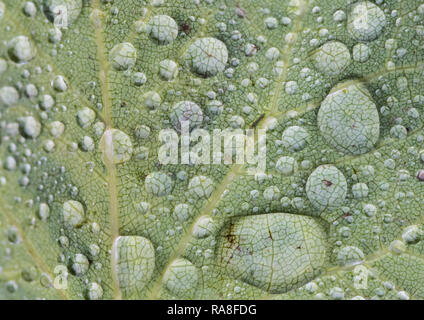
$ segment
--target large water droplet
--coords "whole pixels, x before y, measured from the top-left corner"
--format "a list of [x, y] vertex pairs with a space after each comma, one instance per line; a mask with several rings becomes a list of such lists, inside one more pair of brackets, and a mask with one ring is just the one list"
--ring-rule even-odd
[[314, 56], [315, 66], [319, 71], [323, 73], [331, 76], [335, 76], [343, 72], [343, 71], [351, 62], [351, 58], [350, 53], [347, 47], [342, 43], [338, 41], [331, 41], [326, 43], [318, 49]]
[[347, 27], [350, 33], [356, 40], [367, 41], [374, 40], [381, 34], [386, 22], [385, 14], [379, 7], [372, 3], [368, 1], [363, 1], [355, 4], [352, 9], [348, 18], [348, 22]]
[[164, 278], [164, 282], [168, 290], [174, 294], [178, 297], [183, 297], [190, 298], [195, 295], [199, 279], [199, 272], [197, 268], [189, 261], [185, 259], [179, 258], [173, 261], [168, 268], [165, 273]]
[[120, 288], [125, 295], [130, 295], [133, 293], [140, 292], [151, 278], [155, 267], [155, 252], [152, 243], [146, 238], [139, 236], [119, 236], [114, 242], [112, 252], [116, 265], [116, 271], [118, 283]]
[[361, 154], [369, 151], [373, 148], [379, 137], [380, 122], [378, 112], [376, 106], [367, 90], [360, 84], [346, 82], [334, 87], [321, 104], [318, 114], [318, 125], [321, 133], [328, 143], [340, 151], [349, 154]]
[[325, 241], [326, 237], [324, 229], [314, 218], [283, 213], [276, 213], [272, 214], [257, 215], [234, 219], [225, 227], [220, 235], [217, 262], [232, 276], [271, 293], [281, 293], [300, 286], [314, 278], [320, 271], [324, 264], [326, 253]]

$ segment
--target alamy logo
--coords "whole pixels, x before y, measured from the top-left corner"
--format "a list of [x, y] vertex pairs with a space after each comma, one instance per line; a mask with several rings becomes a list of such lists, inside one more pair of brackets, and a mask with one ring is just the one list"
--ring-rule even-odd
[[68, 283], [67, 278], [68, 280], [68, 270], [66, 266], [61, 264], [59, 265], [57, 265], [54, 270], [54, 273], [56, 276], [53, 283], [54, 288], [61, 290], [66, 290], [68, 287]]
[[353, 271], [354, 277], [354, 288], [357, 289], [367, 289], [368, 287], [368, 270], [365, 266], [361, 265], [356, 265]]
[[190, 132], [190, 125], [189, 121], [181, 121], [180, 135], [174, 129], [165, 129], [160, 131], [159, 138], [162, 144], [158, 152], [158, 158], [161, 164], [189, 164], [193, 165], [226, 164], [248, 164], [247, 173], [253, 175], [259, 173], [264, 173], [266, 168], [266, 129], [249, 129], [245, 130], [239, 129], [214, 129], [211, 136], [210, 132], [203, 129], [195, 129]]

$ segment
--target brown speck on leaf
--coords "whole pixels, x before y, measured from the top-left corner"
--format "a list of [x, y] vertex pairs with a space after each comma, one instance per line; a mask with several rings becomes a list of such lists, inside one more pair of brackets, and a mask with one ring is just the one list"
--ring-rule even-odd
[[235, 10], [235, 12], [238, 17], [245, 18], [246, 16], [246, 11], [237, 4], [237, 6]]
[[126, 102], [125, 101], [121, 103], [121, 108], [123, 108], [127, 106]]
[[183, 32], [187, 35], [189, 35], [191, 31], [191, 27], [187, 22], [183, 22], [185, 23], [182, 23], [180, 27]]
[[323, 183], [328, 187], [330, 187], [333, 183], [331, 181], [327, 180], [323, 180]]

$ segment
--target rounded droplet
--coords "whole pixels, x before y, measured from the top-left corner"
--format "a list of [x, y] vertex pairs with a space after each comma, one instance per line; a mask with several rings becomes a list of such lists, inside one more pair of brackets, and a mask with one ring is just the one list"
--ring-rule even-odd
[[168, 59], [164, 59], [166, 60], [162, 60], [159, 64], [159, 72], [161, 76], [164, 80], [166, 80], [170, 81], [176, 78], [178, 74], [178, 66], [176, 62], [172, 60]]
[[316, 69], [322, 73], [326, 74], [330, 76], [335, 76], [341, 74], [346, 67], [351, 63], [351, 58], [350, 53], [347, 47], [342, 43], [338, 41], [330, 41], [321, 46], [314, 55], [314, 61]]
[[73, 24], [80, 14], [82, 9], [82, 0], [44, 0], [43, 3], [44, 12], [49, 20], [54, 23], [55, 26], [61, 28], [65, 28], [65, 29]]
[[188, 204], [183, 203], [175, 206], [173, 213], [173, 214], [180, 222], [184, 222], [185, 221], [190, 217], [190, 208]]
[[212, 193], [214, 189], [214, 185], [213, 181], [209, 178], [205, 176], [194, 176], [190, 181], [188, 187], [188, 191], [190, 195], [196, 198], [208, 198]]
[[228, 59], [228, 51], [226, 45], [218, 39], [210, 37], [207, 37], [196, 40], [193, 44], [191, 44], [187, 51], [187, 57], [190, 65], [193, 71], [198, 74], [207, 77], [214, 76], [224, 70]]
[[80, 147], [82, 151], [86, 152], [90, 152], [94, 151], [95, 147], [95, 145], [94, 141], [91, 137], [87, 136], [85, 136], [82, 139], [81, 143], [80, 141]]
[[167, 288], [170, 292], [178, 297], [185, 297], [190, 298], [195, 295], [200, 276], [197, 268], [189, 261], [185, 259], [181, 258], [177, 258], [171, 263], [165, 273], [164, 278], [164, 282]]
[[50, 29], [48, 33], [48, 37], [49, 41], [56, 44], [57, 43], [61, 41], [62, 37], [62, 32], [59, 28], [55, 27], [51, 29]]
[[77, 227], [81, 225], [83, 221], [85, 213], [83, 206], [80, 202], [73, 200], [67, 200], [63, 205], [63, 212], [62, 212], [65, 225], [72, 227]]
[[422, 229], [419, 226], [415, 225], [411, 225], [404, 229], [403, 233], [402, 234], [402, 239], [405, 243], [410, 244], [414, 244], [420, 241], [424, 235], [424, 233]]
[[26, 266], [28, 267], [24, 267], [21, 273], [22, 278], [26, 281], [30, 282], [35, 280], [37, 278], [38, 274], [38, 270], [33, 266]]
[[63, 76], [60, 75], [55, 77], [52, 83], [52, 87], [57, 91], [59, 92], [63, 92], [67, 90], [68, 86], [66, 81]]
[[37, 213], [37, 216], [43, 221], [47, 220], [50, 215], [50, 209], [48, 205], [49, 204], [44, 203], [40, 203]]
[[294, 152], [302, 150], [306, 145], [308, 141], [309, 137], [309, 135], [307, 131], [303, 128], [298, 126], [292, 126], [285, 129], [285, 130], [282, 135], [282, 142], [285, 147], [291, 151]]
[[193, 227], [193, 231], [192, 233], [194, 237], [200, 239], [205, 238], [212, 234], [215, 228], [215, 224], [213, 218], [205, 215], [198, 218], [198, 219]]
[[91, 109], [87, 107], [85, 107], [83, 108], [77, 112], [77, 119], [78, 123], [82, 128], [86, 128], [90, 126], [94, 121], [96, 117], [96, 113]]
[[270, 186], [265, 189], [263, 195], [265, 200], [271, 201], [276, 200], [278, 200], [280, 197], [280, 191], [278, 187], [276, 186]]
[[114, 258], [115, 266], [119, 288], [121, 289], [124, 294], [129, 295], [136, 292], [140, 292], [151, 279], [155, 265], [155, 251], [151, 242], [146, 238], [139, 236], [118, 236], [113, 243], [112, 253]]
[[136, 86], [140, 86], [145, 84], [147, 80], [145, 73], [141, 72], [137, 72], [133, 74], [133, 81]]
[[16, 37], [9, 41], [8, 46], [8, 51], [10, 58], [16, 62], [27, 62], [31, 60], [35, 57], [37, 52], [36, 48], [33, 43], [28, 37], [22, 35]]
[[41, 126], [40, 122], [33, 117], [31, 116], [27, 116], [29, 117], [24, 117], [19, 119], [20, 126], [21, 130], [26, 137], [34, 139], [34, 138], [38, 137], [41, 131]]
[[54, 122], [50, 123], [50, 133], [51, 133], [53, 137], [60, 137], [63, 133], [65, 129], [65, 127], [63, 123], [59, 121], [52, 121]]
[[362, 43], [357, 43], [353, 48], [353, 53], [352, 51], [354, 61], [361, 62], [361, 63], [366, 62], [369, 58], [371, 54], [371, 50], [370, 49], [367, 45]]
[[5, 59], [1, 58], [0, 59], [0, 75], [4, 73], [7, 69], [8, 65], [7, 66], [7, 61]]
[[155, 196], [163, 196], [167, 195], [172, 191], [173, 183], [171, 178], [166, 174], [162, 172], [151, 172], [145, 179], [145, 187], [147, 192]]
[[395, 125], [391, 128], [390, 133], [393, 138], [401, 139], [401, 140], [406, 138], [408, 133], [406, 128], [403, 126], [398, 124], [396, 125]]
[[297, 161], [292, 157], [286, 156], [282, 156], [284, 157], [280, 157], [277, 161], [275, 167], [277, 170], [279, 172], [285, 175], [290, 175], [294, 173], [294, 172], [297, 168]]
[[115, 70], [122, 71], [126, 70], [134, 66], [136, 61], [137, 55], [137, 51], [131, 43], [126, 42], [115, 45], [112, 49], [109, 54], [109, 59], [112, 66]]
[[360, 154], [368, 152], [373, 148], [379, 137], [380, 124], [378, 112], [370, 94], [362, 85], [354, 83], [342, 83], [332, 89], [328, 96], [324, 100], [321, 105], [318, 115], [318, 125], [321, 133], [327, 142], [339, 151], [349, 154]]
[[190, 130], [201, 125], [203, 120], [203, 114], [202, 110], [196, 103], [189, 101], [180, 101], [174, 105], [170, 116], [172, 124], [176, 130], [180, 132], [182, 127], [182, 122], [187, 121], [189, 126]]
[[48, 110], [52, 108], [54, 106], [55, 102], [55, 101], [52, 96], [51, 96], [47, 94], [43, 94], [40, 100], [40, 105], [43, 110]]
[[77, 276], [84, 275], [88, 270], [89, 266], [89, 262], [86, 256], [82, 254], [76, 254], [74, 258], [73, 257], [72, 269]]
[[116, 129], [107, 129], [104, 133], [100, 141], [100, 147], [103, 157], [104, 163], [111, 163], [115, 164], [122, 163], [127, 161], [131, 158], [133, 151], [133, 146], [130, 137], [126, 134], [120, 130]]
[[256, 215], [233, 219], [221, 232], [219, 236], [217, 250], [217, 262], [230, 276], [272, 293], [282, 293], [305, 284], [319, 274], [325, 264], [326, 250], [326, 236], [325, 229], [314, 218], [283, 213]]
[[95, 282], [93, 282], [89, 284], [87, 291], [87, 296], [89, 300], [97, 300], [101, 299], [103, 295], [103, 291], [102, 286]]
[[347, 183], [343, 173], [338, 170], [334, 165], [322, 165], [315, 169], [309, 177], [306, 184], [306, 190], [307, 196], [313, 207], [321, 212], [325, 210], [333, 211], [339, 207], [344, 203], [347, 192]]
[[26, 16], [33, 18], [35, 15], [37, 11], [37, 7], [35, 5], [32, 1], [26, 1], [23, 7], [23, 11]]
[[377, 207], [372, 204], [366, 204], [363, 206], [363, 210], [365, 214], [369, 217], [371, 217], [375, 216], [375, 215], [377, 211]]
[[150, 109], [154, 109], [158, 108], [161, 104], [162, 100], [160, 96], [157, 92], [153, 91], [149, 91], [143, 95], [143, 101], [146, 106]]
[[178, 32], [178, 26], [174, 19], [167, 15], [157, 15], [152, 18], [148, 21], [146, 28], [147, 33], [154, 39], [158, 41], [159, 43], [164, 45], [173, 42], [177, 38]]
[[4, 2], [0, 1], [0, 20], [2, 19], [6, 10], [6, 6], [5, 6]]
[[358, 248], [353, 246], [346, 246], [340, 250], [337, 256], [337, 261], [340, 266], [350, 266], [358, 264], [362, 262], [364, 258], [364, 255], [361, 249]]
[[10, 107], [14, 105], [18, 102], [19, 98], [19, 94], [17, 90], [13, 87], [9, 86], [5, 86], [0, 88], [0, 106], [3, 107]]
[[385, 14], [378, 6], [368, 1], [364, 1], [355, 4], [352, 9], [348, 18], [348, 22], [347, 27], [349, 32], [355, 40], [366, 41], [370, 41], [375, 39], [381, 34], [386, 22]]
[[352, 186], [352, 193], [354, 197], [354, 198], [359, 199], [367, 197], [368, 195], [369, 190], [367, 184], [363, 183], [357, 183]]
[[406, 246], [404, 242], [400, 240], [396, 239], [397, 240], [392, 241], [389, 246], [389, 250], [393, 253], [397, 254], [401, 254], [405, 252], [406, 250]]

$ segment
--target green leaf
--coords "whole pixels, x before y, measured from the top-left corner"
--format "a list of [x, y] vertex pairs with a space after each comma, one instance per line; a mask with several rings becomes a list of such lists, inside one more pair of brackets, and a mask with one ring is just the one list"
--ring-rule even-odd
[[[424, 299], [424, 228], [424, 145], [423, 119], [424, 105], [424, 4], [417, 0], [334, 1], [322, 0], [226, 0], [1, 0], [0, 7], [0, 298], [6, 299], [356, 299]], [[266, 129], [266, 150], [256, 132], [253, 146], [266, 160], [266, 170], [252, 173], [259, 163], [236, 162], [237, 152], [216, 163], [206, 163], [209, 150], [189, 159], [178, 158], [185, 142], [178, 143], [186, 128], [199, 135], [191, 147], [215, 130]]]

